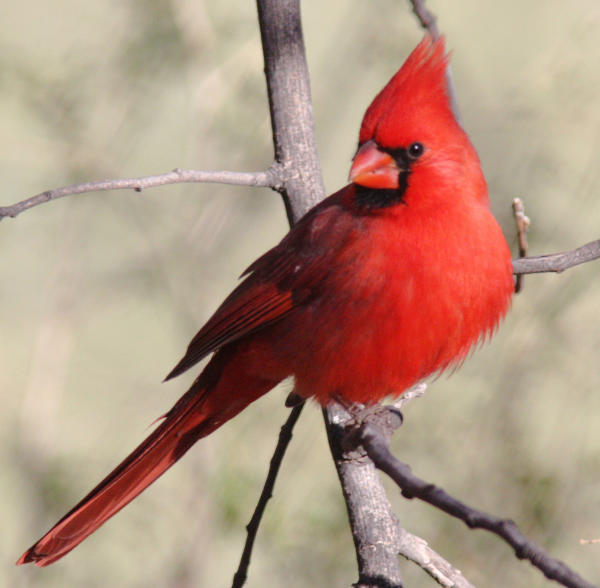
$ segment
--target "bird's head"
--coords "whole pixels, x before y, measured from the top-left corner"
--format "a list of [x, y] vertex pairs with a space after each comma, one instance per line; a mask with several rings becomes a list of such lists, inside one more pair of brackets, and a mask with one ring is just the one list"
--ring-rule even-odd
[[443, 36], [435, 41], [429, 36], [425, 36], [400, 69], [371, 103], [364, 116], [360, 131], [358, 149], [354, 157], [349, 178], [377, 206], [385, 206], [401, 199], [409, 184], [429, 171], [449, 178], [457, 173], [455, 168], [474, 165], [479, 170], [479, 160], [466, 135], [456, 120], [451, 109], [446, 80], [446, 70], [449, 58], [445, 51]]

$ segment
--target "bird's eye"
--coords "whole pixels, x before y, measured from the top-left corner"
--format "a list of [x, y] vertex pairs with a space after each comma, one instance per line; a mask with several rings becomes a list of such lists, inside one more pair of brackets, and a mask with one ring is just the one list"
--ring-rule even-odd
[[419, 142], [414, 142], [409, 146], [407, 151], [408, 155], [412, 160], [417, 159], [424, 153], [425, 149], [424, 145]]

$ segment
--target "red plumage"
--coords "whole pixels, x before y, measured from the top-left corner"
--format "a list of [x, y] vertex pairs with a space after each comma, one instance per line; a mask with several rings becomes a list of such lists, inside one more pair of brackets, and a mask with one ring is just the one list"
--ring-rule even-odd
[[489, 209], [487, 190], [476, 153], [450, 110], [444, 75], [447, 62], [442, 39], [434, 42], [427, 36], [368, 108], [361, 127], [358, 151], [351, 170], [351, 183], [309, 211], [278, 245], [250, 265], [239, 285], [192, 340], [185, 355], [167, 378], [177, 376], [214, 351], [213, 357], [187, 393], [172, 408], [154, 432], [17, 562], [47, 566], [63, 556], [148, 486], [200, 439], [206, 436], [288, 376], [294, 376], [296, 393], [325, 405], [333, 400], [373, 404], [388, 395], [399, 395], [417, 381], [463, 360], [472, 345], [492, 332], [509, 307], [513, 288], [512, 267], [507, 243]]

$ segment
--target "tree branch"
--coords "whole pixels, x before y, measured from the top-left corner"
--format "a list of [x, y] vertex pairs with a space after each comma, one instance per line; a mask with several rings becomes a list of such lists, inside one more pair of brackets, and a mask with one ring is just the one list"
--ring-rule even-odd
[[[163, 174], [133, 178], [111, 179], [81, 183], [48, 190], [8, 206], [0, 207], [0, 221], [8, 217], [14, 218], [23, 212], [44, 203], [68, 196], [100, 191], [131, 189], [140, 192], [145, 189], [166, 185], [182, 183], [211, 183], [255, 187], [268, 187], [285, 194], [289, 193], [291, 182], [283, 171], [291, 166], [286, 160], [283, 166], [275, 162], [267, 170], [256, 172], [213, 171], [176, 169]], [[570, 251], [533, 257], [522, 257], [513, 260], [513, 270], [516, 275], [536, 273], [559, 273], [574, 266], [592, 261], [600, 258], [600, 240], [596, 240]], [[305, 203], [294, 205], [302, 209], [309, 205]], [[293, 213], [294, 217], [301, 215], [299, 210]], [[285, 195], [286, 202], [291, 199]]]
[[359, 580], [355, 588], [399, 588], [403, 586], [397, 555], [401, 539], [402, 527], [393, 511], [374, 465], [364, 453], [354, 449], [348, 450], [344, 447], [345, 428], [350, 416], [341, 406], [333, 404], [323, 411], [327, 425], [328, 439], [344, 497], [358, 561]]
[[409, 0], [413, 11], [423, 29], [424, 29], [435, 39], [439, 38], [440, 34], [437, 24], [437, 17], [430, 11], [426, 5], [425, 0]]
[[144, 189], [171, 184], [184, 183], [219, 183], [232, 185], [270, 187], [278, 190], [283, 181], [282, 169], [275, 164], [265, 171], [255, 172], [210, 171], [176, 169], [163, 174], [136, 178], [114, 179], [88, 182], [67, 186], [46, 191], [11, 205], [0, 208], [0, 221], [7, 217], [14, 217], [26, 210], [47, 202], [68, 196], [97, 191], [106, 191], [124, 189], [131, 189], [140, 192]]
[[574, 266], [592, 261], [600, 258], [600, 240], [596, 240], [588, 243], [576, 249], [569, 251], [535, 257], [530, 257], [520, 258], [513, 260], [513, 270], [515, 274], [526, 274], [552, 272], [559, 273]]
[[246, 580], [252, 551], [257, 532], [268, 501], [272, 496], [275, 483], [280, 467], [292, 437], [293, 429], [301, 413], [304, 406], [304, 402], [293, 407], [285, 423], [281, 428], [277, 444], [271, 460], [266, 480], [254, 513], [247, 527], [247, 537], [238, 568], [234, 576], [232, 584], [232, 588], [241, 588], [244, 584]]
[[399, 554], [408, 560], [418, 565], [436, 581], [440, 585], [445, 588], [475, 588], [463, 575], [461, 571], [456, 568], [432, 549], [429, 546], [425, 540], [402, 529], [400, 535], [400, 543], [398, 547]]
[[594, 588], [594, 586], [582, 578], [561, 561], [553, 558], [542, 548], [524, 536], [513, 521], [499, 518], [475, 509], [457, 500], [440, 488], [419, 478], [412, 473], [410, 466], [399, 461], [391, 452], [389, 446], [390, 426], [378, 413], [375, 418], [366, 417], [363, 422], [356, 437], [376, 467], [390, 476], [401, 489], [402, 495], [409, 499], [418, 498], [461, 520], [471, 528], [485, 529], [499, 536], [513, 548], [518, 559], [527, 559], [536, 567], [542, 571], [547, 578], [554, 580], [569, 588]]
[[325, 193], [317, 150], [309, 75], [305, 52], [301, 21], [299, 0], [257, 0], [258, 13], [265, 66], [265, 71], [273, 137], [275, 162], [281, 165], [285, 173], [283, 185], [277, 188], [283, 197], [290, 224], [296, 222], [311, 208], [325, 197]]
[[[327, 412], [334, 417], [328, 429], [329, 438], [348, 511], [357, 553], [361, 562], [359, 588], [402, 586], [396, 559], [397, 554], [418, 565], [442, 586], [458, 588], [473, 588], [472, 584], [459, 571], [440, 555], [430, 548], [426, 541], [402, 528], [391, 507], [372, 461], [360, 445], [360, 440], [356, 435], [348, 437], [348, 429], [352, 433], [356, 419], [340, 406], [335, 406]], [[402, 416], [398, 409], [410, 401], [423, 395], [427, 384], [421, 383], [406, 391], [389, 410], [385, 407], [365, 410], [381, 427], [377, 429], [379, 433], [390, 435], [402, 422]], [[373, 497], [378, 505], [377, 509], [370, 508]], [[375, 497], [370, 496], [375, 490]]]
[[[433, 39], [437, 39], [440, 35], [437, 23], [437, 17], [427, 8], [425, 0], [409, 0], [412, 7], [413, 12], [417, 18], [421, 27], [427, 31]], [[462, 125], [462, 119], [458, 102], [456, 88], [454, 84], [450, 65], [446, 69], [446, 83], [448, 95], [453, 113], [457, 121]]]
[[[527, 233], [531, 224], [529, 218], [525, 215], [524, 204], [520, 198], [514, 198], [512, 202], [513, 215], [517, 230], [518, 249], [520, 258], [528, 256], [528, 248]], [[523, 274], [517, 274], [515, 284], [515, 293], [519, 293], [522, 289], [524, 281], [524, 277]]]

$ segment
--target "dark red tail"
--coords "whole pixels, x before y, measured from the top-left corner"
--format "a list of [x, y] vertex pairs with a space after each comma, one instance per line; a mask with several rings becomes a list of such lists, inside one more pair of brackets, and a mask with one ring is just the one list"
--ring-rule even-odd
[[250, 378], [238, 371], [244, 382], [238, 386], [231, 387], [234, 369], [228, 369], [226, 390], [222, 389], [219, 375], [226, 359], [222, 357], [216, 362], [217, 354], [188, 392], [181, 398], [165, 416], [161, 425], [127, 457], [123, 462], [102, 481], [36, 543], [21, 556], [17, 565], [33, 562], [38, 566], [46, 566], [60, 559], [138, 495], [178, 460], [199, 439], [208, 435], [270, 389], [276, 382]]

